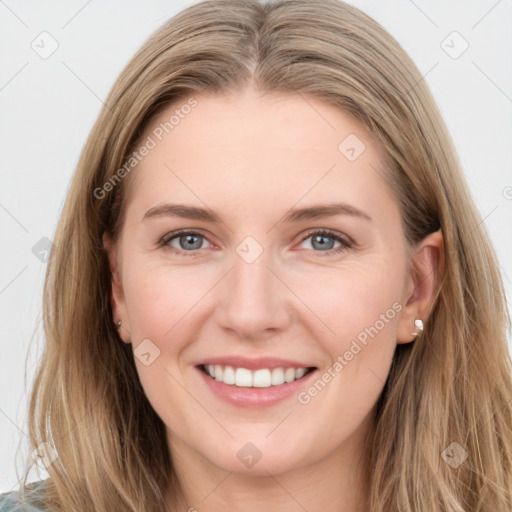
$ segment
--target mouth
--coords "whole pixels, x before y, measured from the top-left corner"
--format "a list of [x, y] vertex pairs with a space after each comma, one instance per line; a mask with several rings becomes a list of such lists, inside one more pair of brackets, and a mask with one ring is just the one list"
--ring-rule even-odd
[[211, 379], [229, 386], [241, 388], [272, 388], [299, 381], [314, 371], [317, 367], [290, 367], [260, 368], [253, 370], [247, 368], [216, 364], [201, 364], [196, 367]]

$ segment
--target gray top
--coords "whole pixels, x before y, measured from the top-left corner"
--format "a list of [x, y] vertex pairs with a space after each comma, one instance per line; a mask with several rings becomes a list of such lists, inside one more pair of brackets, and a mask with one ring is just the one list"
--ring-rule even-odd
[[24, 494], [20, 495], [20, 491], [13, 491], [6, 493], [0, 495], [0, 512], [50, 512], [48, 508], [44, 507], [42, 500], [42, 496], [48, 480], [42, 480], [40, 481], [27, 484]]

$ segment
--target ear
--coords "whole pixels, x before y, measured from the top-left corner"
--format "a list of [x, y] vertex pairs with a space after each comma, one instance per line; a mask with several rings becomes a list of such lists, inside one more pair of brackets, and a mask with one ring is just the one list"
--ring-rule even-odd
[[413, 341], [419, 333], [415, 325], [415, 320], [420, 319], [426, 325], [435, 298], [444, 274], [444, 243], [441, 229], [425, 237], [412, 252], [410, 268], [404, 291], [403, 304], [405, 304], [401, 314], [398, 326], [397, 343], [407, 343]]
[[110, 298], [113, 315], [112, 323], [121, 321], [121, 327], [118, 331], [122, 340], [127, 343], [131, 343], [129, 322], [127, 312], [126, 303], [123, 290], [118, 263], [118, 247], [112, 243], [111, 237], [105, 232], [102, 237], [103, 241], [103, 246], [108, 256], [110, 270], [111, 272], [111, 293]]

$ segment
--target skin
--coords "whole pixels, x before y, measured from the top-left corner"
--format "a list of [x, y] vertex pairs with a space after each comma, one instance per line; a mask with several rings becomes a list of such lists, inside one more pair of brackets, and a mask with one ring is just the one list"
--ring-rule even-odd
[[[396, 345], [414, 341], [414, 318], [427, 320], [442, 267], [442, 235], [433, 232], [414, 249], [414, 273], [407, 264], [406, 249], [397, 201], [380, 175], [383, 155], [364, 126], [339, 109], [313, 97], [274, 93], [263, 95], [250, 87], [235, 94], [195, 94], [198, 104], [140, 163], [129, 179], [134, 179], [121, 236], [116, 246], [103, 236], [112, 271], [112, 304], [115, 321], [122, 320], [121, 338], [135, 349], [147, 338], [161, 353], [148, 367], [135, 358], [140, 380], [150, 402], [167, 427], [169, 446], [182, 490], [179, 499], [167, 490], [169, 510], [255, 510], [345, 512], [363, 511], [367, 492], [364, 459], [365, 437], [373, 426], [375, 405], [385, 383]], [[301, 404], [295, 395], [271, 407], [251, 409], [232, 406], [211, 393], [194, 366], [203, 358], [235, 354], [249, 357], [272, 356], [311, 362], [323, 374], [348, 350], [356, 336], [374, 323], [397, 302], [401, 309], [308, 404]], [[372, 220], [344, 214], [292, 222], [281, 221], [289, 209], [342, 201], [365, 212]], [[211, 209], [223, 222], [212, 222], [165, 216], [141, 220], [150, 208], [169, 202]], [[203, 235], [201, 248], [186, 252], [178, 237], [162, 247], [157, 244], [164, 235], [185, 228]], [[328, 237], [328, 251], [312, 243], [311, 231], [329, 229], [352, 240], [354, 247], [334, 252], [341, 244]], [[365, 145], [364, 151], [352, 162], [337, 147], [348, 134], [355, 134]], [[253, 236], [264, 252], [249, 264], [235, 250], [247, 236]], [[250, 468], [241, 463], [236, 453], [249, 441], [263, 454], [260, 460]], [[150, 124], [144, 138], [179, 106], [173, 105]]]

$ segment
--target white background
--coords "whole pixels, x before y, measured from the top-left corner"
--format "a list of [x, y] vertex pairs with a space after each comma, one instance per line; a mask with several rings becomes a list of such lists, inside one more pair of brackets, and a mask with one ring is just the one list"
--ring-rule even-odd
[[[2, 258], [0, 268], [1, 357], [0, 364], [0, 493], [17, 487], [16, 459], [19, 467], [27, 450], [26, 423], [27, 397], [42, 344], [41, 295], [45, 264], [33, 254], [32, 247], [44, 237], [52, 238], [73, 170], [83, 145], [109, 89], [128, 60], [151, 33], [170, 17], [189, 3], [181, 0], [146, 0], [142, 2], [83, 0], [44, 2], [0, 0], [0, 148], [0, 243]], [[405, 0], [358, 0], [350, 2], [376, 19], [400, 42], [416, 63], [437, 100], [453, 138], [480, 215], [496, 247], [511, 305], [512, 242], [512, 0], [447, 1]], [[470, 44], [468, 48], [457, 60], [450, 57], [440, 45], [454, 30]], [[47, 59], [41, 58], [30, 46], [46, 30], [58, 43], [58, 49]], [[463, 42], [451, 36], [447, 41], [457, 52]], [[24, 450], [16, 457], [19, 442]], [[29, 353], [26, 377], [25, 360]]]

